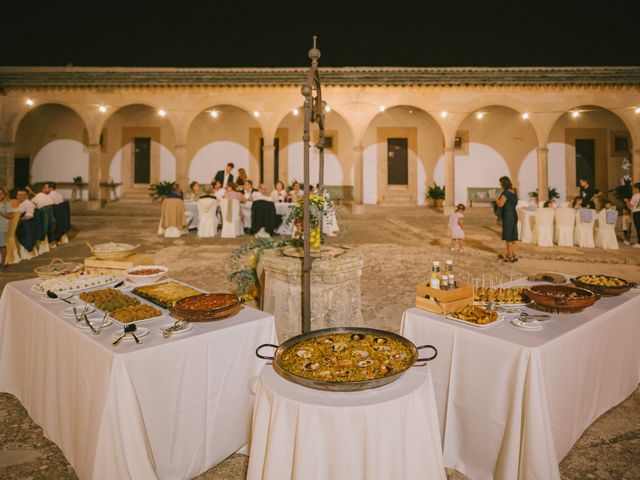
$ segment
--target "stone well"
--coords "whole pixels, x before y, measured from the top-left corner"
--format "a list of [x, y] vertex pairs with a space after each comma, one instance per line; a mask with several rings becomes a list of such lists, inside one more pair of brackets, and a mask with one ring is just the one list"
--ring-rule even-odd
[[[311, 330], [331, 327], [361, 325], [362, 321], [361, 302], [361, 279], [363, 260], [361, 252], [354, 248], [345, 248], [339, 255], [325, 258], [314, 258], [312, 263], [311, 278]], [[301, 333], [302, 305], [302, 258], [292, 257], [284, 255], [281, 249], [265, 250], [257, 270], [263, 280], [263, 310], [274, 314], [280, 342]]]

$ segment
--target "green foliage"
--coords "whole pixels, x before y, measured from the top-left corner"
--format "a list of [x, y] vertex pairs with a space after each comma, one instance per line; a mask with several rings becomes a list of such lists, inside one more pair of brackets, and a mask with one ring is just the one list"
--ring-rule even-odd
[[438, 186], [434, 181], [433, 185], [428, 187], [427, 196], [427, 198], [434, 200], [444, 200], [445, 198], [445, 189], [444, 185], [443, 187]]
[[[556, 188], [552, 186], [548, 187], [548, 199], [551, 200], [558, 199], [560, 198], [559, 193], [558, 193]], [[534, 191], [528, 193], [529, 197], [533, 198], [538, 199], [538, 193], [537, 189]]]
[[624, 202], [624, 199], [630, 199], [632, 196], [632, 183], [630, 178], [624, 178], [622, 184], [608, 191], [614, 193], [615, 198], [621, 202]]
[[154, 201], [163, 199], [171, 193], [172, 193], [176, 182], [164, 181], [160, 182], [155, 184], [151, 184], [149, 187], [149, 193], [152, 197]]

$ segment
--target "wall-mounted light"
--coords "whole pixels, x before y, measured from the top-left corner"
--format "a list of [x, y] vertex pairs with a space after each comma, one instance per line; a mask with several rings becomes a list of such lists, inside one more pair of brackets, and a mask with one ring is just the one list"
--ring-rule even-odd
[[252, 113], [255, 118], [258, 118], [260, 116], [260, 112], [258, 111], [253, 111], [253, 113]]
[[300, 112], [298, 108], [294, 108], [292, 111], [292, 113], [294, 116], [298, 116]]
[[636, 114], [640, 114], [640, 107], [636, 107], [634, 110], [634, 111]]
[[580, 112], [578, 110], [574, 110], [573, 112], [572, 110], [571, 116], [574, 118], [578, 118], [580, 116]]
[[25, 100], [25, 104], [28, 106], [33, 106], [34, 104], [34, 100], [32, 98], [28, 98]]
[[219, 112], [214, 110], [213, 110], [209, 112], [210, 116], [213, 118], [218, 118], [219, 114]]
[[527, 120], [529, 117], [529, 113], [525, 112], [523, 114], [522, 112], [522, 116], [521, 114], [522, 119]]
[[478, 120], [482, 120], [484, 117], [484, 113], [482, 112], [477, 112], [479, 113], [475, 113], [477, 114], [475, 115]]
[[331, 107], [328, 105], [326, 105], [325, 108], [325, 112], [327, 112], [327, 113], [331, 111]]
[[386, 110], [386, 106], [382, 105], [380, 106], [379, 107], [379, 112], [384, 112]]
[[441, 119], [442, 118], [447, 118], [448, 114], [448, 112], [447, 111], [444, 111], [440, 112]]
[[158, 115], [161, 117], [165, 117], [166, 113], [167, 112], [163, 109], [159, 109], [158, 111]]
[[100, 113], [106, 113], [107, 111], [107, 107], [103, 105], [100, 105], [98, 109]]

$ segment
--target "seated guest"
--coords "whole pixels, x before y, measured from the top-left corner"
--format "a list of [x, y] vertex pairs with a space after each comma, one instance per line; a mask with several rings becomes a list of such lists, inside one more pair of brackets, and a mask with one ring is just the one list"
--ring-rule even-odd
[[177, 198], [183, 200], [184, 198], [183, 192], [181, 187], [179, 183], [174, 183], [173, 189], [172, 193], [168, 194], [166, 198]]
[[234, 178], [231, 172], [234, 168], [234, 164], [230, 162], [226, 166], [224, 170], [221, 170], [216, 173], [212, 182], [213, 183], [216, 181], [220, 182], [221, 186], [224, 188], [226, 188], [228, 184], [233, 182]]
[[60, 193], [56, 191], [57, 186], [56, 182], [48, 182], [44, 185], [48, 190], [48, 194], [51, 199], [52, 200], [54, 205], [59, 205], [63, 203], [64, 199]]
[[274, 202], [285, 202], [287, 197], [287, 193], [284, 185], [282, 181], [278, 181], [275, 186], [275, 188], [271, 193], [271, 197]]
[[186, 200], [195, 201], [197, 201], [201, 194], [201, 188], [199, 182], [195, 181], [192, 181], [189, 186], [189, 192], [188, 192]]
[[582, 198], [579, 196], [575, 196], [571, 203], [571, 207], [575, 209], [579, 209], [582, 208]]
[[210, 184], [206, 184], [204, 188], [204, 195], [199, 196], [199, 198], [217, 198], [214, 194], [213, 186]]
[[5, 263], [6, 261], [6, 252], [7, 250], [6, 245], [7, 235], [9, 228], [9, 221], [12, 217], [13, 208], [9, 201], [9, 195], [6, 189], [0, 186], [0, 271], [6, 267]]
[[239, 168], [236, 183], [239, 186], [243, 186], [245, 181], [247, 181], [248, 177], [244, 168]]
[[41, 191], [32, 198], [31, 200], [40, 211], [42, 222], [43, 233], [45, 238], [43, 240], [49, 242], [55, 242], [56, 233], [56, 223], [53, 208], [53, 200], [48, 194], [50, 190], [47, 182], [42, 187]]
[[296, 201], [300, 198], [304, 196], [304, 192], [301, 188], [301, 187], [300, 183], [296, 182], [295, 182], [292, 187], [291, 191], [289, 192], [292, 202]]
[[213, 190], [213, 195], [220, 201], [224, 196], [226, 192], [226, 189], [222, 187], [221, 183], [219, 181], [215, 181], [213, 187], [212, 192]]
[[258, 191], [253, 193], [253, 198], [252, 196], [253, 201], [263, 200], [271, 202], [275, 201], [273, 199], [273, 198], [266, 193], [266, 187], [264, 183], [260, 183], [259, 186]]
[[35, 204], [31, 202], [28, 198], [28, 194], [26, 189], [19, 189], [16, 194], [16, 198], [18, 202], [18, 208], [17, 208], [21, 215], [20, 220], [21, 222], [26, 221], [33, 219], [34, 215], [35, 208]]
[[48, 196], [49, 190], [48, 185], [46, 182], [42, 187], [41, 191], [32, 197], [31, 201], [36, 205], [37, 208], [42, 208], [53, 205], [53, 201], [49, 195]]
[[254, 194], [258, 191], [253, 188], [253, 183], [252, 181], [247, 179], [244, 183], [242, 191], [241, 191], [243, 199], [242, 201], [244, 202], [253, 201], [254, 197], [253, 199]]
[[555, 206], [554, 202], [550, 200], [548, 200], [543, 203], [543, 208], [554, 208]]
[[223, 198], [230, 199], [237, 199], [241, 201], [244, 199], [243, 194], [237, 191], [236, 190], [237, 185], [236, 184], [232, 182], [227, 185], [226, 190], [223, 196]]

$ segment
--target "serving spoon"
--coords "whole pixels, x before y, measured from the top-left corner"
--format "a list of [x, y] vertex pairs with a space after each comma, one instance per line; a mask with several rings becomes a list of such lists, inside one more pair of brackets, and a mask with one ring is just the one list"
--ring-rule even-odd
[[74, 303], [60, 296], [51, 290], [47, 290], [46, 294], [48, 298], [63, 300], [63, 301], [72, 305]]

